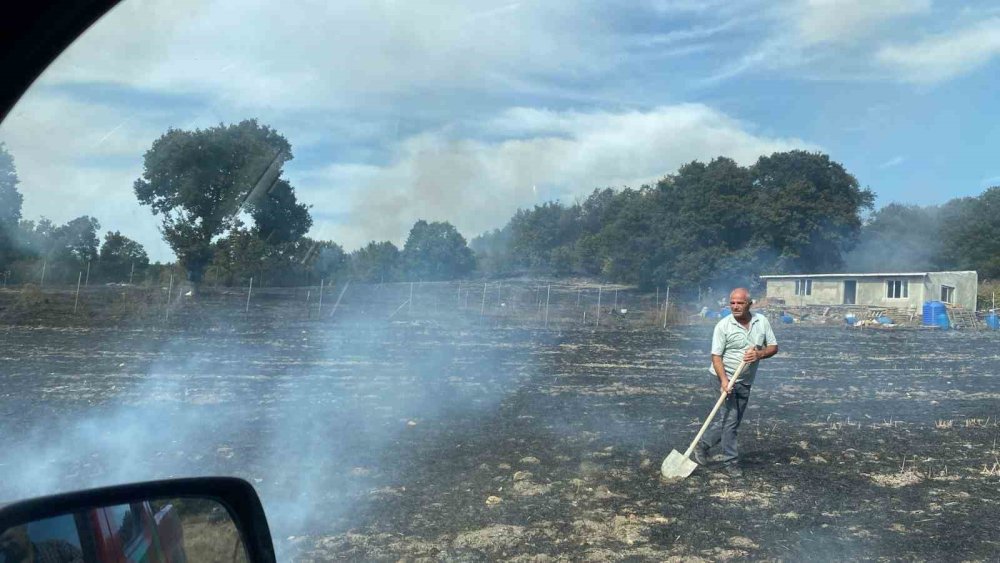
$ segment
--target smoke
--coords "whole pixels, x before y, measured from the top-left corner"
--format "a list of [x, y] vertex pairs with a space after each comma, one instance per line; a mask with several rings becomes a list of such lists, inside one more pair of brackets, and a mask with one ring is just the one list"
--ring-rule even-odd
[[[745, 124], [702, 104], [684, 104], [643, 111], [590, 113], [514, 108], [465, 132], [449, 128], [420, 134], [402, 142], [389, 165], [367, 170], [351, 188], [354, 194], [350, 220], [335, 236], [349, 247], [388, 237], [399, 241], [416, 219], [450, 221], [463, 233], [478, 233], [503, 225], [518, 208], [556, 199], [568, 200], [589, 194], [596, 186], [635, 186], [652, 182], [686, 162], [727, 154], [745, 166], [764, 154], [796, 148], [814, 148], [799, 139], [765, 138], [750, 132]], [[335, 208], [343, 195], [326, 190], [308, 195], [321, 208]]]
[[[237, 475], [253, 483], [262, 497], [276, 542], [293, 535], [347, 528], [375, 490], [405, 477], [394, 463], [399, 448], [459, 412], [491, 413], [509, 390], [510, 371], [500, 364], [519, 360], [521, 351], [500, 346], [483, 351], [481, 335], [463, 328], [469, 320], [455, 312], [456, 288], [450, 284], [414, 285], [412, 322], [405, 307], [393, 323], [386, 320], [411, 295], [409, 283], [386, 286], [352, 285], [331, 320], [332, 289], [321, 322], [287, 322], [267, 315], [202, 323], [193, 318], [184, 330], [14, 329], [5, 340], [9, 355], [22, 359], [8, 380], [0, 428], [6, 438], [0, 499], [10, 500], [90, 487], [180, 476]], [[268, 307], [266, 294], [261, 294], [261, 309]]]

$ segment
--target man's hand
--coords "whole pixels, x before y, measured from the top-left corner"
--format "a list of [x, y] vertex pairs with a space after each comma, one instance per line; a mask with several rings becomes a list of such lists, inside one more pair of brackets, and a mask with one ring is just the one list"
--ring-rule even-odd
[[720, 388], [720, 392], [725, 393], [728, 395], [732, 393], [732, 389], [729, 389], [729, 381], [728, 377], [723, 377], [719, 379], [721, 384]]
[[752, 363], [757, 361], [763, 358], [763, 356], [755, 347], [750, 347], [745, 351], [743, 360], [748, 363]]

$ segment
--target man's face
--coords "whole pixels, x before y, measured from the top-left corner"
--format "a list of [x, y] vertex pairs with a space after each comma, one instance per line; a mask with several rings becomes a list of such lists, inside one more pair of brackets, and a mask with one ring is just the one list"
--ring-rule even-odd
[[730, 296], [730, 300], [729, 305], [734, 316], [739, 317], [744, 317], [749, 311], [751, 305], [749, 295], [744, 292], [734, 291]]

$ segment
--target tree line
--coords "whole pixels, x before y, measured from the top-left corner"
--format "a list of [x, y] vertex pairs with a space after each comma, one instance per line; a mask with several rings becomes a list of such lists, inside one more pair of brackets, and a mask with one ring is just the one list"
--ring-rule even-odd
[[865, 213], [873, 208], [874, 192], [861, 188], [855, 178], [825, 154], [791, 151], [761, 157], [747, 168], [724, 156], [707, 162], [691, 162], [651, 185], [619, 189], [598, 189], [582, 201], [567, 205], [555, 201], [517, 212], [506, 226], [477, 238], [472, 243], [486, 267], [497, 274], [525, 269], [559, 275], [583, 273], [650, 288], [656, 287], [695, 288], [710, 284], [750, 285], [764, 272], [790, 273], [832, 271], [842, 267], [845, 255], [859, 241]]
[[555, 200], [517, 211], [505, 226], [474, 238], [470, 244], [449, 222], [416, 221], [401, 249], [389, 241], [374, 241], [348, 254], [337, 242], [305, 236], [312, 225], [311, 206], [299, 202], [294, 187], [283, 176], [283, 166], [293, 158], [291, 144], [277, 131], [253, 119], [239, 123], [189, 131], [169, 128], [143, 155], [143, 173], [132, 186], [138, 201], [160, 218], [160, 232], [177, 257], [177, 264], [151, 264], [142, 245], [117, 231], [107, 231], [99, 242], [100, 222], [86, 215], [57, 226], [46, 218], [23, 220], [13, 156], [0, 144], [0, 272], [23, 283], [44, 276], [55, 282], [73, 282], [85, 267], [97, 281], [162, 281], [163, 276], [183, 274], [196, 288], [199, 284], [244, 285], [250, 276], [267, 285], [300, 285], [351, 278], [359, 281], [444, 280], [474, 276], [498, 277], [514, 275], [594, 276], [647, 288], [671, 286], [690, 289], [715, 284], [755, 284], [763, 273], [810, 273], [842, 271], [977, 269], [983, 278], [1000, 278], [1000, 188], [992, 188], [977, 197], [955, 199], [941, 206], [922, 207], [892, 204], [873, 212], [875, 194], [826, 154], [802, 151], [778, 152], [745, 167], [726, 157], [690, 162], [655, 183], [634, 188], [602, 188], [569, 205]]

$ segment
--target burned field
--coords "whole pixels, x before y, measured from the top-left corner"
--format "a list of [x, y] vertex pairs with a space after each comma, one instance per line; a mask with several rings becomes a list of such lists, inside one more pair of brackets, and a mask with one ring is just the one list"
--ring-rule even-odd
[[997, 370], [1000, 351], [995, 333], [943, 333], [919, 330], [856, 331], [837, 327], [776, 326], [782, 353], [762, 365], [741, 432], [744, 478], [733, 481], [709, 466], [678, 483], [662, 483], [658, 464], [671, 449], [684, 450], [715, 399], [706, 385], [710, 326], [675, 326], [666, 330], [609, 323], [598, 328], [564, 323], [545, 329], [478, 316], [479, 308], [442, 315], [442, 302], [410, 313], [395, 298], [375, 315], [346, 299], [335, 319], [276, 314], [284, 304], [261, 302], [258, 315], [212, 323], [195, 321], [195, 311], [178, 309], [170, 325], [9, 327], [2, 334], [0, 425], [7, 448], [0, 464], [0, 498], [8, 499], [93, 485], [182, 475], [231, 474], [249, 479], [261, 492], [282, 557], [302, 560], [443, 558], [468, 560], [511, 559], [878, 559], [995, 560], [1000, 553], [996, 520], [1000, 479]]

